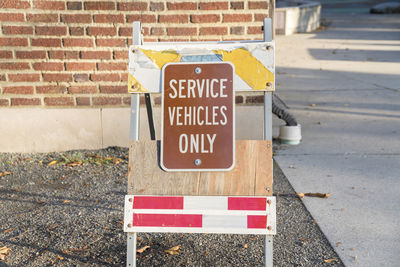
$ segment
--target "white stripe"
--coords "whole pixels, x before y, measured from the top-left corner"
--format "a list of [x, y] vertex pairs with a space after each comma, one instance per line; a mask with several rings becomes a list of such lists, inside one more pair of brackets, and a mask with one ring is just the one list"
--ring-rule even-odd
[[228, 210], [228, 198], [226, 197], [219, 197], [199, 196], [185, 196], [184, 199], [184, 209], [201, 210]]
[[134, 212], [132, 213], [154, 214], [194, 214], [215, 215], [236, 216], [257, 215], [270, 215], [265, 211], [242, 211], [220, 210], [187, 210], [165, 209], [132, 209], [130, 210]]
[[267, 235], [274, 234], [265, 229], [257, 229], [235, 228], [222, 227], [218, 228], [207, 228], [185, 227], [163, 227], [165, 228], [159, 227], [132, 227], [126, 229], [125, 232], [143, 232], [147, 233], [152, 232], [175, 233], [207, 233], [230, 234], [254, 234]]
[[203, 215], [203, 228], [247, 228], [247, 216], [233, 216], [213, 215]]

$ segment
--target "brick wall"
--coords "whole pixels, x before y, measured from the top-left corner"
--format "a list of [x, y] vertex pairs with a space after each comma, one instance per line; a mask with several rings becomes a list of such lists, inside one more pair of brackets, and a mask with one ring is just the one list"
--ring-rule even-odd
[[[232, 1], [84, 1], [0, 0], [0, 107], [101, 107], [106, 106], [121, 107], [130, 105], [130, 98], [127, 92], [127, 75], [128, 47], [131, 43], [132, 27], [132, 21], [142, 21], [144, 41], [185, 41], [262, 39], [262, 21], [270, 12], [268, 1], [236, 0]], [[262, 103], [262, 96], [250, 95], [237, 95], [236, 103]], [[161, 99], [156, 96], [153, 101], [158, 105]]]

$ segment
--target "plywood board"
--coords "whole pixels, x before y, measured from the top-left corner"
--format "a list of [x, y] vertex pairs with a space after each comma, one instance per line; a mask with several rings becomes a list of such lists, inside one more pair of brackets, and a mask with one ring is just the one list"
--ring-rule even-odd
[[236, 142], [236, 162], [233, 170], [225, 172], [165, 172], [160, 168], [159, 157], [160, 146], [159, 141], [132, 141], [130, 145], [129, 157], [128, 194], [143, 195], [196, 195], [233, 196], [237, 195], [248, 196], [268, 196], [272, 195], [272, 185], [273, 181], [272, 172], [272, 145], [271, 141], [256, 140], [241, 140]]

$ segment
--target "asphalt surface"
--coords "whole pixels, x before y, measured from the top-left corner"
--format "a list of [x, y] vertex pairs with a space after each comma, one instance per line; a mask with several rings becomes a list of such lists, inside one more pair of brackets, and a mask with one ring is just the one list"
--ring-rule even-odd
[[[0, 198], [0, 248], [5, 247], [10, 249], [4, 260], [0, 260], [0, 266], [124, 266], [126, 262], [126, 234], [122, 231], [123, 207], [123, 200], [126, 190], [128, 159], [128, 150], [124, 148], [110, 148], [96, 151], [73, 151], [62, 153], [36, 154], [0, 154]], [[182, 234], [158, 234], [138, 234], [138, 247], [151, 246], [138, 256], [138, 266], [263, 266], [264, 237], [252, 235]], [[282, 173], [277, 164], [274, 169], [274, 191], [277, 196], [277, 223], [278, 233], [274, 239], [274, 266], [342, 266], [342, 263]], [[167, 255], [164, 250], [181, 244], [180, 255]], [[326, 264], [324, 260], [332, 260]]]

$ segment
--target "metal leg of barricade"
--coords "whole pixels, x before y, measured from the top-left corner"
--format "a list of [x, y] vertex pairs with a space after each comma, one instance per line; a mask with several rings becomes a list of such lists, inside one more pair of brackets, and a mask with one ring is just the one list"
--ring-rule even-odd
[[[139, 140], [140, 111], [140, 94], [131, 94], [131, 103], [130, 126], [130, 140]], [[127, 233], [127, 267], [136, 267], [136, 249], [137, 233]], [[141, 22], [133, 22], [133, 26], [132, 45], [139, 45], [142, 43], [141, 28]]]
[[[272, 92], [265, 92], [264, 95], [264, 132], [263, 130], [264, 136], [264, 140], [272, 140]], [[264, 243], [265, 248], [264, 259], [265, 267], [273, 267], [273, 235], [266, 235], [265, 238], [265, 245]], [[263, 22], [264, 36], [264, 41], [268, 42], [272, 41], [273, 32], [272, 27], [272, 18], [265, 18]]]

